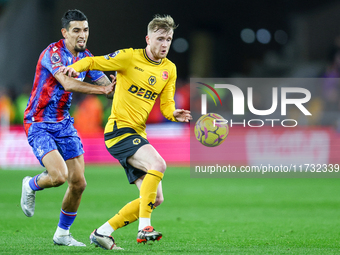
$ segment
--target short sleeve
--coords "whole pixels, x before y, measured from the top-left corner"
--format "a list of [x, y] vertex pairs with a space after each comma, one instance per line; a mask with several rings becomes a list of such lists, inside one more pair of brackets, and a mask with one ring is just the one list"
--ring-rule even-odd
[[46, 51], [41, 54], [43, 54], [41, 62], [42, 66], [45, 67], [53, 76], [59, 70], [60, 66], [62, 66], [66, 64], [66, 61], [62, 59], [61, 55], [59, 51], [56, 51], [54, 52], [48, 49], [46, 49]]
[[103, 77], [105, 75], [102, 71], [98, 71], [92, 70], [90, 71], [88, 71], [86, 75], [88, 77], [92, 80], [90, 81], [96, 81]]

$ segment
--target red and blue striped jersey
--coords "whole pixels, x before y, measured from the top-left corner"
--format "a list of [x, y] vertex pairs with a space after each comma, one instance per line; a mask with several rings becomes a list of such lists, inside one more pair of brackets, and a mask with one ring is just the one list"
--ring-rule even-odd
[[[71, 104], [72, 96], [72, 92], [65, 91], [62, 85], [56, 80], [54, 76], [61, 66], [67, 66], [72, 64], [79, 60], [88, 56], [93, 56], [87, 49], [83, 52], [79, 52], [76, 58], [67, 48], [63, 39], [55, 43], [50, 44], [41, 54], [38, 61], [32, 90], [24, 115], [24, 123], [26, 124], [34, 122], [58, 122], [70, 116], [69, 111]], [[104, 73], [100, 71], [86, 71], [88, 72], [83, 72], [75, 79], [84, 80], [85, 76], [89, 77], [93, 82], [103, 77]]]

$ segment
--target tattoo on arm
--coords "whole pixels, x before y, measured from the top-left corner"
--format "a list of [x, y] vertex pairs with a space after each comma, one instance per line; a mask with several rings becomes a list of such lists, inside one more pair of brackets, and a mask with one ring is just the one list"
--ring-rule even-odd
[[111, 83], [108, 77], [106, 75], [104, 76], [98, 80], [93, 83], [100, 86], [105, 86], [111, 84]]
[[[104, 86], [112, 84], [111, 83], [111, 82], [107, 76], [106, 75], [104, 76], [98, 80], [93, 83], [100, 86]], [[109, 99], [113, 99], [114, 92], [111, 93], [105, 96]]]

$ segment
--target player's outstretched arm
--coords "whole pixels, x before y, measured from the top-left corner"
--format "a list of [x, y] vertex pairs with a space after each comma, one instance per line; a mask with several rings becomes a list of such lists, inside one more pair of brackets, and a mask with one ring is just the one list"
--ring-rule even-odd
[[173, 113], [173, 114], [177, 121], [182, 122], [190, 122], [188, 121], [192, 120], [191, 112], [187, 110], [181, 109], [176, 109]]
[[110, 83], [109, 85], [105, 86], [100, 86], [94, 85], [74, 79], [65, 75], [61, 72], [59, 71], [54, 76], [58, 81], [64, 88], [66, 91], [73, 92], [78, 92], [88, 94], [103, 94], [107, 95], [113, 92], [114, 91], [115, 83]]
[[107, 86], [111, 84], [114, 86], [114, 91], [109, 94], [105, 96], [109, 99], [113, 99], [114, 92], [116, 83], [116, 76], [115, 76], [111, 74], [110, 76], [112, 80], [111, 83], [109, 79], [105, 74], [102, 78], [101, 78], [93, 83], [100, 86]]

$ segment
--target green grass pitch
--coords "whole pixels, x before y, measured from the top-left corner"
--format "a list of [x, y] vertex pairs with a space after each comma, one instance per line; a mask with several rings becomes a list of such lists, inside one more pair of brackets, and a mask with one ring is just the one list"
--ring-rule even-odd
[[168, 167], [163, 182], [165, 202], [153, 212], [152, 225], [163, 233], [163, 239], [150, 245], [136, 244], [137, 222], [112, 233], [118, 245], [124, 248], [124, 251], [105, 251], [90, 245], [88, 237], [94, 228], [98, 227], [111, 217], [126, 203], [138, 197], [138, 192], [136, 186], [128, 184], [123, 168], [116, 166], [87, 166], [86, 170], [87, 186], [78, 212], [78, 216], [71, 229], [72, 235], [78, 240], [86, 243], [88, 247], [62, 247], [53, 245], [52, 238], [58, 222], [61, 203], [67, 184], [57, 188], [48, 189], [37, 193], [35, 215], [31, 218], [25, 217], [20, 207], [21, 183], [23, 177], [40, 173], [36, 171], [18, 171], [0, 170], [0, 227], [0, 254], [109, 254], [107, 252], [138, 254], [340, 254], [340, 190], [339, 179], [190, 179], [189, 167]]

